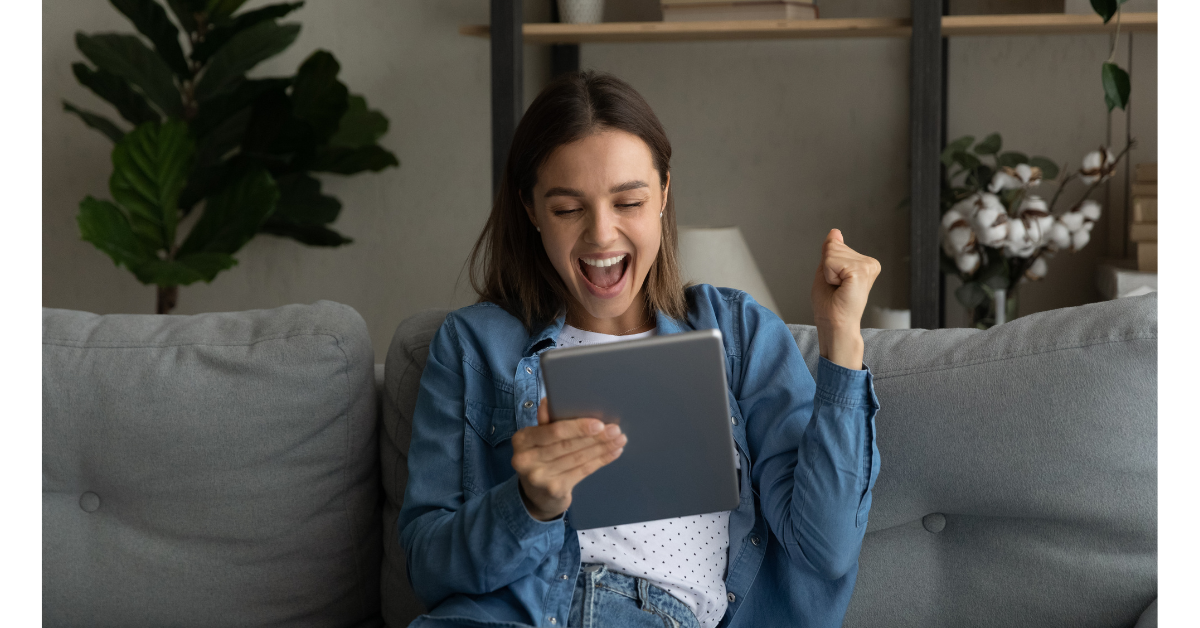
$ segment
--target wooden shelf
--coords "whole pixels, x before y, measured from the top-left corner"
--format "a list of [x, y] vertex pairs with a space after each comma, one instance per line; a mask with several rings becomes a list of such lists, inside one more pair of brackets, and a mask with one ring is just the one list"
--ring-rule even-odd
[[[845, 19], [725, 21], [715, 22], [621, 22], [590, 24], [528, 23], [523, 25], [524, 41], [531, 44], [571, 44], [599, 42], [639, 42], [810, 38], [910, 37], [911, 28], [909, 19], [877, 18]], [[1097, 15], [1028, 14], [1018, 15], [947, 16], [942, 20], [942, 33], [947, 36], [992, 35], [1094, 34], [1113, 32], [1114, 23], [1104, 24]], [[1157, 13], [1127, 13], [1122, 15], [1121, 28], [1123, 32], [1157, 32]], [[460, 26], [460, 35], [486, 37], [490, 34], [488, 25]]]

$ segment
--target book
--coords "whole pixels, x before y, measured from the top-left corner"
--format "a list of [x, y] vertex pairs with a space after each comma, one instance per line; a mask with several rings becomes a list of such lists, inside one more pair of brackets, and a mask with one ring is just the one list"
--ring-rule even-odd
[[1132, 220], [1136, 222], [1157, 222], [1157, 197], [1134, 196], [1132, 200]]
[[1137, 259], [1139, 271], [1150, 271], [1157, 272], [1157, 242], [1137, 242]]
[[1148, 196], [1157, 197], [1157, 182], [1154, 183], [1132, 183], [1130, 187], [1130, 192], [1131, 196]]
[[1138, 183], [1157, 183], [1157, 162], [1149, 162], [1135, 165], [1135, 178]]
[[693, 0], [689, 2], [673, 2], [662, 0], [663, 22], [765, 20], [805, 20], [818, 18], [818, 10], [816, 5], [812, 3], [783, 0], [738, 1], [730, 0], [715, 2], [700, 0]]
[[1130, 226], [1130, 240], [1136, 242], [1157, 242], [1157, 222], [1133, 222]]

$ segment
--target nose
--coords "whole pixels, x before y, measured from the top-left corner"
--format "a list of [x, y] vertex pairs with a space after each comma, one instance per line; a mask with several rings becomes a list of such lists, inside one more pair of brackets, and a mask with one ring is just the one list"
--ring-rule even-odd
[[593, 209], [589, 214], [589, 222], [584, 237], [588, 243], [602, 249], [615, 242], [619, 237], [617, 221], [612, 208], [604, 204]]

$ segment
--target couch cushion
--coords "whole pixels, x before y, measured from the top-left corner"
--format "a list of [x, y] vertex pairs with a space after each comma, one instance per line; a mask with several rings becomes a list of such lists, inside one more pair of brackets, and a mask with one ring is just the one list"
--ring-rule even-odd
[[408, 477], [408, 451], [411, 440], [412, 417], [420, 382], [432, 338], [450, 310], [427, 310], [408, 318], [399, 325], [393, 336], [385, 362], [381, 444], [381, 462], [385, 495], [384, 513], [385, 551], [382, 580], [383, 592], [383, 615], [387, 625], [394, 628], [407, 625], [426, 610], [412, 589], [407, 576], [405, 552], [399, 544], [398, 518]]
[[[844, 626], [1131, 626], [1156, 596], [1157, 298], [1150, 295], [1029, 315], [990, 330], [865, 330], [866, 362], [872, 367], [881, 408], [877, 416], [877, 442], [883, 458], [860, 563], [859, 578]], [[804, 354], [816, 362], [816, 332], [812, 327], [792, 326]]]
[[43, 621], [46, 626], [379, 626], [380, 516], [373, 353], [363, 319], [352, 309], [329, 301], [267, 310], [187, 316], [97, 315], [65, 310], [43, 309]]

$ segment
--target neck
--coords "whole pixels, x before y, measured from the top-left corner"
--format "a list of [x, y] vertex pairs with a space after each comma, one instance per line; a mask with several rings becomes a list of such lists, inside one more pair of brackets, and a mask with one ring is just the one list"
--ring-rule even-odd
[[656, 322], [654, 316], [650, 313], [643, 294], [639, 294], [624, 313], [618, 316], [609, 318], [600, 318], [593, 316], [584, 308], [577, 303], [572, 303], [568, 310], [566, 318], [566, 323], [576, 328], [598, 333], [610, 335], [624, 335], [645, 332], [652, 328]]

